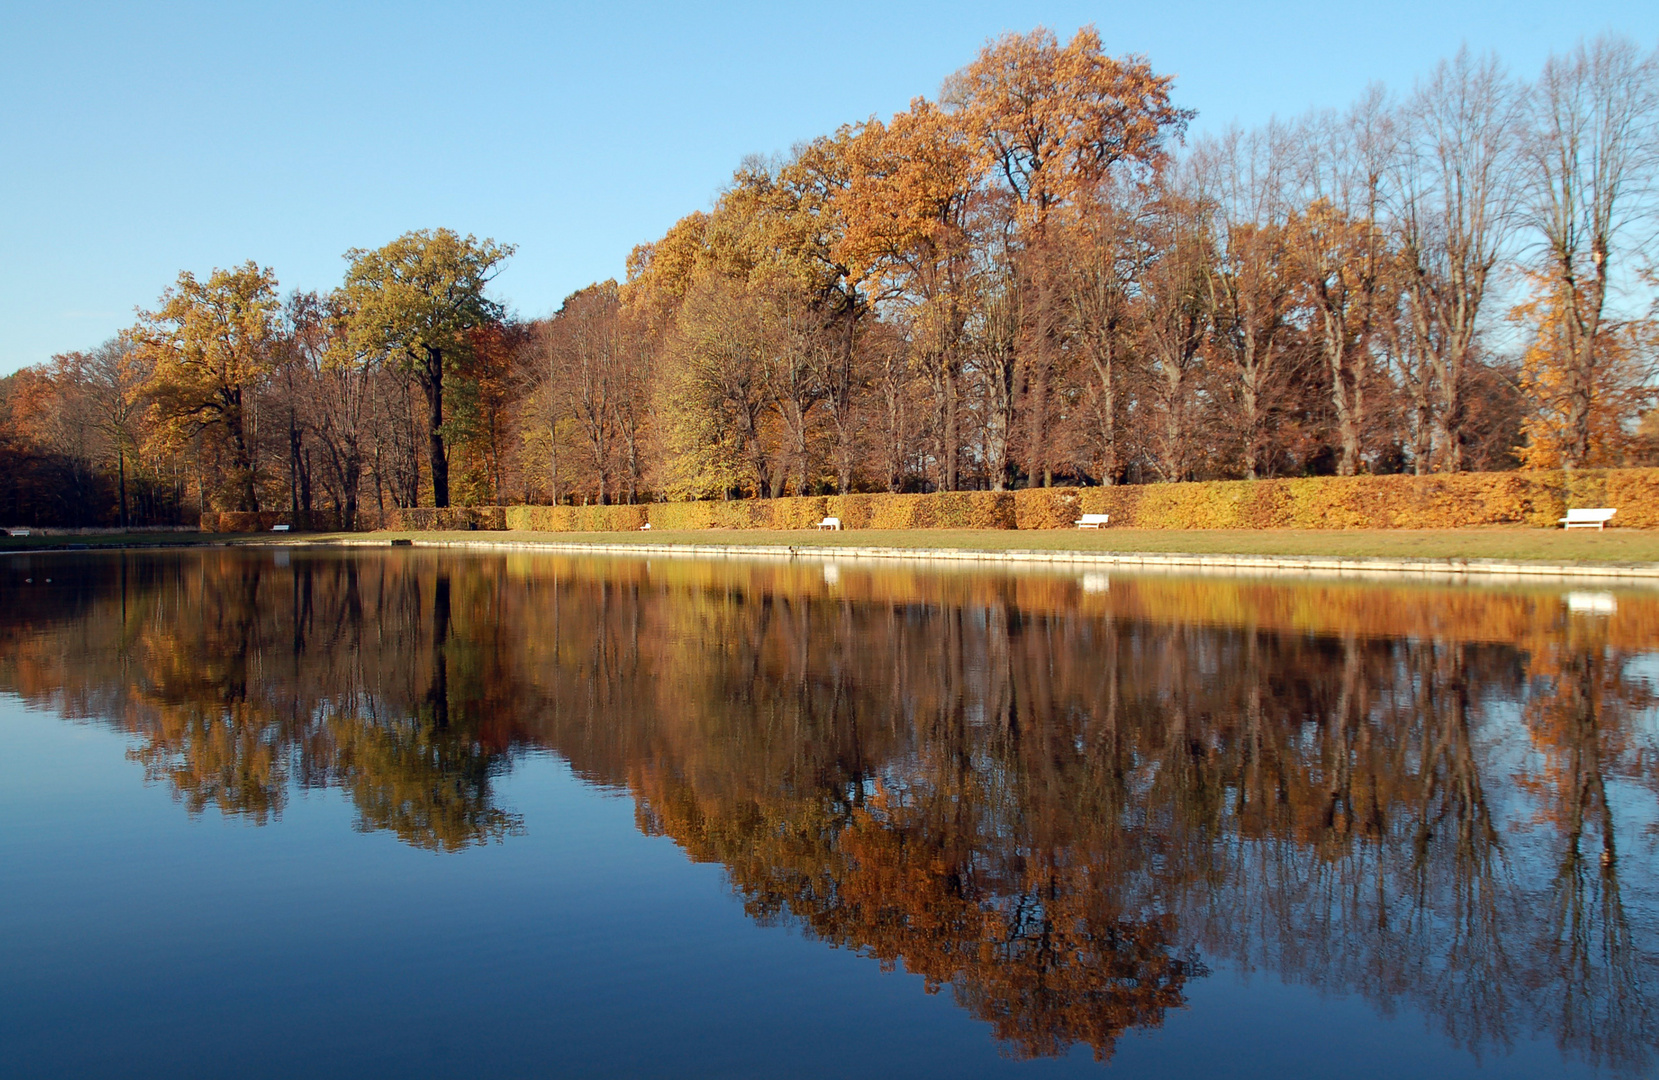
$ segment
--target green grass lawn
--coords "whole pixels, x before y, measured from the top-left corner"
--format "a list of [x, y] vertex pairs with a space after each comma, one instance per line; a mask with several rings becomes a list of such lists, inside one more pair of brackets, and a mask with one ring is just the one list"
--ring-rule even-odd
[[242, 534], [216, 537], [193, 534], [105, 534], [96, 536], [0, 538], [0, 551], [84, 544], [93, 548], [126, 545], [185, 545], [220, 541], [239, 544], [288, 543], [386, 542], [392, 539], [565, 543], [930, 548], [997, 550], [1066, 550], [1198, 554], [1303, 555], [1367, 558], [1522, 560], [1567, 563], [1659, 563], [1659, 531], [1610, 529], [1606, 531], [1491, 528], [1455, 530], [1110, 530], [862, 530], [841, 532], [734, 530], [579, 533], [517, 532], [446, 532], [350, 534]]
[[36, 532], [27, 537], [13, 537], [0, 533], [0, 551], [22, 551], [84, 546], [90, 548], [149, 546], [163, 547], [192, 546], [216, 542], [222, 538], [191, 532], [175, 532], [111, 531], [81, 535], [43, 534]]
[[802, 531], [718, 530], [685, 532], [569, 533], [520, 532], [459, 534], [395, 534], [420, 539], [496, 540], [565, 543], [725, 545], [759, 546], [939, 548], [995, 550], [1069, 550], [1158, 553], [1300, 555], [1349, 557], [1433, 559], [1460, 558], [1560, 562], [1659, 563], [1659, 531], [1631, 530], [1551, 530], [1520, 528], [1484, 528], [1460, 530], [1102, 530], [865, 530], [834, 532]]

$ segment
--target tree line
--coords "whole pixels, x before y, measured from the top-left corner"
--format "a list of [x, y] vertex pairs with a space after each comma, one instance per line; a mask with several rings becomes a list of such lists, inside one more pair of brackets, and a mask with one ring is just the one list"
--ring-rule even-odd
[[487, 294], [513, 246], [439, 230], [412, 232], [379, 249], [352, 249], [340, 288], [282, 295], [274, 272], [252, 262], [199, 279], [188, 272], [117, 339], [0, 381], [0, 514], [47, 523], [158, 523], [208, 508], [326, 511], [344, 527], [391, 506], [763, 497], [834, 492], [984, 489], [1280, 476], [1645, 464], [1659, 459], [1654, 373], [1659, 351], [1653, 248], [1659, 157], [1659, 55], [1607, 36], [1551, 57], [1530, 83], [1510, 76], [1497, 59], [1459, 52], [1402, 95], [1374, 87], [1349, 108], [1186, 141], [1192, 114], [1143, 56], [1112, 57], [1088, 27], [1064, 43], [1044, 29], [990, 41], [970, 64], [895, 116], [846, 125], [774, 159], [747, 159], [715, 201], [630, 253], [625, 279], [586, 286], [545, 319], [519, 319]]

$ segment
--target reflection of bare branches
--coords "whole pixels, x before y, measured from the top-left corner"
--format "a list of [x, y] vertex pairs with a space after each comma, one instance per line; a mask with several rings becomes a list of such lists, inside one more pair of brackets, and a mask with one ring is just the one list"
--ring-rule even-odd
[[1419, 956], [1444, 955], [1437, 972], [1426, 973], [1425, 985], [1450, 1035], [1462, 1045], [1508, 1047], [1517, 1024], [1509, 991], [1516, 981], [1504, 933], [1516, 916], [1512, 883], [1504, 878], [1504, 854], [1488, 801], [1472, 730], [1468, 645], [1415, 646], [1418, 679], [1417, 718], [1423, 754], [1418, 766], [1420, 791], [1413, 829], [1409, 923], [1413, 935], [1427, 936], [1443, 925], [1446, 940], [1437, 948], [1419, 948]]
[[[1558, 1040], [1565, 1046], [1583, 1048], [1591, 1061], [1633, 1071], [1646, 1068], [1652, 1061], [1655, 1018], [1637, 967], [1637, 956], [1619, 889], [1614, 818], [1608, 799], [1603, 754], [1607, 740], [1601, 728], [1606, 656], [1598, 650], [1583, 650], [1568, 657], [1556, 682], [1554, 700], [1547, 703], [1560, 771], [1555, 816], [1560, 826], [1560, 862], [1552, 884], [1544, 948], [1561, 977], [1551, 989], [1559, 1010]], [[1584, 849], [1587, 841], [1600, 849], [1593, 866]]]

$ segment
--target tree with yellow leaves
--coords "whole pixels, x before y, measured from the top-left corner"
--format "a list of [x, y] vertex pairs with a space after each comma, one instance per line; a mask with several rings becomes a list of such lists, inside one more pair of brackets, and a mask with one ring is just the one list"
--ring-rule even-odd
[[1521, 427], [1526, 442], [1516, 452], [1524, 468], [1602, 467], [1626, 465], [1639, 440], [1637, 425], [1643, 413], [1654, 408], [1659, 392], [1653, 382], [1656, 371], [1652, 326], [1644, 322], [1623, 322], [1599, 327], [1593, 351], [1586, 353], [1573, 344], [1579, 339], [1572, 312], [1583, 310], [1586, 300], [1560, 303], [1554, 290], [1547, 289], [1512, 310], [1510, 320], [1527, 330], [1531, 341], [1522, 359], [1521, 383], [1524, 396], [1534, 408]]
[[228, 450], [229, 491], [236, 510], [258, 511], [257, 469], [250, 393], [271, 370], [280, 304], [274, 272], [251, 261], [231, 270], [215, 269], [204, 283], [186, 270], [163, 296], [159, 309], [141, 315], [137, 335], [154, 366], [150, 393], [168, 422], [166, 432], [177, 440], [208, 434]]

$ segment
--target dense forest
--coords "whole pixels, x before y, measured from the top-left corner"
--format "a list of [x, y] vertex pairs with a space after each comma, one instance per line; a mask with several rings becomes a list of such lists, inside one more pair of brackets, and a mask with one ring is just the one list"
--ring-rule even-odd
[[851, 123], [776, 158], [745, 160], [715, 201], [630, 253], [625, 278], [584, 287], [547, 318], [521, 319], [488, 294], [514, 247], [441, 229], [413, 231], [378, 249], [353, 249], [338, 289], [283, 293], [274, 271], [253, 261], [199, 277], [188, 271], [115, 339], [0, 379], [0, 523], [48, 525], [150, 525], [189, 521], [203, 509], [324, 511], [348, 528], [389, 507], [764, 497], [827, 492], [992, 489], [1302, 475], [1577, 467], [1659, 462], [1658, 287], [1659, 55], [1608, 36], [1554, 55], [1531, 82], [1512, 77], [1497, 60], [1460, 53], [1399, 94], [1375, 87], [1349, 108], [1191, 140], [1172, 80], [1140, 56], [1109, 56], [1093, 28], [1064, 41], [1041, 29], [992, 41], [937, 93], [888, 118]]

